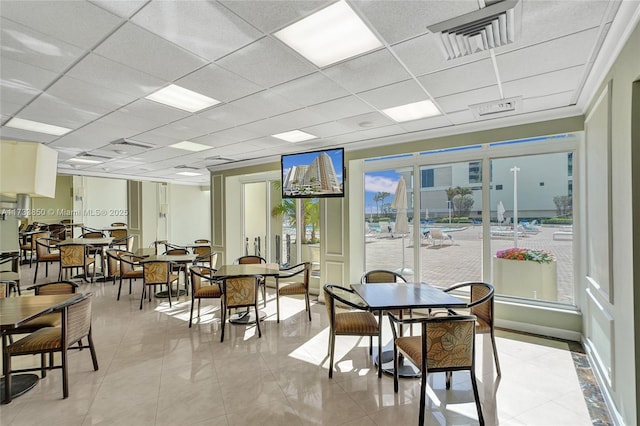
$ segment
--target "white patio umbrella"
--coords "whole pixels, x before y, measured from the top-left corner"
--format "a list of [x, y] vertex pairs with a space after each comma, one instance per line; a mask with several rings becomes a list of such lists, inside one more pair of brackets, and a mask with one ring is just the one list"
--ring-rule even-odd
[[406, 184], [403, 176], [401, 176], [398, 182], [392, 203], [392, 207], [396, 210], [395, 232], [401, 234], [402, 234], [402, 267], [394, 271], [401, 274], [413, 274], [413, 271], [409, 268], [405, 268], [404, 240], [405, 236], [409, 231], [407, 212], [408, 205], [407, 201]]
[[500, 201], [497, 206], [497, 219], [500, 224], [504, 221], [505, 208], [504, 207], [502, 201]]

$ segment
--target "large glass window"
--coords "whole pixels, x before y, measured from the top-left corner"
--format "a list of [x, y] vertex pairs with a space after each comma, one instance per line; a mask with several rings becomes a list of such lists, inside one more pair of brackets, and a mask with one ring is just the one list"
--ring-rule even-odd
[[414, 279], [413, 232], [419, 232], [420, 221], [413, 218], [413, 174], [411, 168], [402, 168], [365, 173], [365, 202], [366, 208], [365, 219], [366, 233], [365, 256], [365, 271], [380, 269], [392, 270], [401, 274], [410, 281]]
[[[380, 269], [403, 271], [407, 279], [426, 282], [445, 287], [461, 281], [480, 280], [494, 283], [498, 296], [570, 305], [575, 304], [573, 223], [574, 209], [573, 190], [577, 177], [574, 173], [578, 135], [557, 135], [526, 140], [500, 142], [457, 149], [409, 154], [402, 158], [376, 159], [369, 162], [364, 175], [365, 199], [365, 270]], [[397, 232], [402, 219], [394, 202], [396, 189], [402, 176], [406, 184], [408, 232]], [[394, 167], [385, 166], [383, 160]], [[420, 178], [414, 181], [413, 173]]]
[[492, 223], [490, 233], [491, 238], [493, 281], [497, 294], [541, 300], [574, 303], [573, 251], [573, 202], [571, 192], [567, 185], [572, 157], [566, 153], [547, 154], [492, 159], [493, 183], [504, 185], [504, 191], [491, 192]]
[[[471, 161], [439, 165], [435, 168], [447, 177], [440, 180], [440, 185], [432, 187], [423, 187], [419, 188], [421, 220], [421, 245], [420, 249], [421, 281], [445, 287], [449, 286], [457, 282], [472, 280], [481, 280], [482, 270], [482, 245], [479, 236], [481, 232], [482, 191], [481, 184], [481, 161]], [[472, 172], [479, 173], [477, 181], [471, 179]], [[422, 170], [432, 166], [422, 166]], [[472, 187], [469, 183], [476, 183]]]

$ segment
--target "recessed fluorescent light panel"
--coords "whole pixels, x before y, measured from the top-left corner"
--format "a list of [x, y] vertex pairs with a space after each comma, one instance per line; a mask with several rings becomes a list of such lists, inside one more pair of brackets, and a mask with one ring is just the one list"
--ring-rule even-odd
[[220, 101], [179, 86], [172, 84], [151, 94], [146, 97], [147, 99], [187, 111], [192, 112], [200, 111], [201, 110], [220, 103]]
[[72, 158], [66, 161], [77, 163], [88, 164], [99, 164], [103, 162], [101, 161], [88, 159], [82, 158]]
[[380, 41], [345, 1], [339, 1], [275, 33], [275, 36], [320, 68], [360, 54], [382, 46]]
[[178, 172], [177, 175], [188, 176], [198, 176], [202, 175], [200, 173], [190, 172]]
[[272, 135], [273, 137], [289, 142], [300, 142], [310, 140], [318, 137], [298, 130], [293, 130], [295, 131], [291, 131]]
[[68, 128], [57, 126], [39, 122], [14, 117], [7, 122], [5, 126], [18, 129], [42, 133], [58, 136], [64, 135], [72, 130]]
[[382, 110], [383, 114], [384, 113], [396, 122], [404, 122], [433, 116], [440, 115], [440, 112], [433, 102], [429, 100], [421, 101]]
[[212, 147], [207, 145], [200, 144], [193, 142], [187, 141], [184, 141], [170, 145], [169, 146], [169, 147], [195, 152], [203, 151], [208, 149], [212, 149]]

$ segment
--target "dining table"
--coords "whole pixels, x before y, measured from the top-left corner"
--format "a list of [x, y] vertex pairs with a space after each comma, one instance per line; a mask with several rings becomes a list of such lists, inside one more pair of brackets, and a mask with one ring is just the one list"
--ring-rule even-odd
[[[223, 265], [212, 275], [217, 278], [222, 279], [233, 276], [252, 275], [261, 275], [265, 277], [274, 277], [276, 281], [276, 288], [278, 283], [278, 279], [280, 271], [278, 263], [261, 263], [259, 264], [235, 264]], [[229, 317], [229, 322], [233, 324], [248, 324], [255, 323], [257, 319], [263, 320], [266, 316], [266, 312], [260, 310], [257, 315], [253, 312], [248, 311], [234, 314]], [[266, 298], [263, 303], [266, 307]]]
[[[391, 310], [398, 310], [435, 309], [439, 308], [448, 309], [463, 308], [467, 306], [465, 301], [446, 292], [442, 289], [424, 282], [417, 282], [397, 283], [383, 283], [351, 284], [351, 288], [358, 294], [367, 305], [369, 310], [377, 313], [379, 320], [378, 352], [379, 356], [374, 356], [374, 360], [378, 366], [378, 374], [380, 378], [383, 372], [393, 374], [393, 350], [382, 349], [382, 326], [383, 312]], [[419, 369], [405, 359], [399, 366], [398, 377], [416, 377], [420, 374]]]
[[35, 374], [24, 373], [12, 375], [12, 382], [11, 389], [6, 389], [4, 376], [6, 376], [8, 363], [4, 349], [8, 343], [9, 331], [18, 327], [24, 323], [44, 314], [51, 312], [59, 306], [83, 296], [79, 294], [66, 294], [31, 296], [24, 296], [0, 298], [0, 328], [2, 344], [3, 374], [0, 385], [1, 388], [0, 393], [1, 402], [4, 403], [7, 399], [7, 393], [11, 391], [11, 399], [20, 396], [32, 388], [38, 383], [39, 377]]

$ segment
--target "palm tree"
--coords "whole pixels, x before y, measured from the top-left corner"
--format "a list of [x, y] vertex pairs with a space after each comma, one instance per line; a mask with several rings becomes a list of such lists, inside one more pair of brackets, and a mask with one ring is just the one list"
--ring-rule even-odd
[[[377, 198], [378, 196], [378, 201], [382, 202], [381, 203], [382, 209], [384, 213], [384, 204], [385, 206], [384, 200], [390, 196], [391, 194], [388, 192], [378, 192], [376, 195]], [[375, 201], [375, 198], [374, 199]]]
[[473, 190], [469, 188], [457, 186], [458, 187], [451, 187], [445, 190], [447, 197], [452, 209], [452, 213], [454, 217], [460, 217], [464, 212], [468, 212], [473, 204], [473, 200], [470, 196], [473, 194]]

